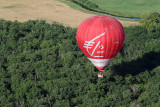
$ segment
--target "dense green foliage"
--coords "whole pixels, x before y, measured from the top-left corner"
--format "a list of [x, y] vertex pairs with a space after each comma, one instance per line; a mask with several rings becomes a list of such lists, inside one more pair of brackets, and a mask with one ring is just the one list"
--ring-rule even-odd
[[[118, 16], [129, 17], [137, 17], [142, 18], [144, 14], [145, 15], [148, 14], [152, 12], [160, 12], [160, 8], [159, 3], [160, 5], [160, 0], [74, 0], [72, 1], [76, 1], [83, 4], [89, 8], [103, 12], [104, 12]], [[90, 4], [94, 4], [95, 5], [90, 5]]]
[[159, 33], [160, 31], [160, 13], [155, 13], [157, 12], [153, 13], [150, 13], [150, 14], [146, 16], [144, 20], [140, 20], [142, 21], [140, 22], [142, 26], [143, 26], [147, 29], [148, 33], [152, 34], [153, 33]]
[[95, 9], [95, 10], [99, 9], [97, 4], [92, 2], [89, 0], [72, 0], [82, 4], [88, 8], [91, 9]]
[[160, 81], [159, 83], [160, 75], [160, 38], [157, 32], [157, 37], [155, 38], [149, 34], [147, 32], [146, 28], [139, 26], [125, 28], [126, 36], [125, 44], [122, 50], [104, 71], [104, 78], [102, 79], [97, 78], [97, 70], [83, 54], [78, 47], [76, 41], [76, 29], [65, 27], [56, 23], [51, 25], [44, 22], [46, 21], [28, 21], [24, 23], [6, 21], [4, 20], [0, 20], [0, 106], [3, 107], [25, 106], [32, 107], [67, 107], [71, 106], [86, 107], [110, 107], [108, 106], [117, 107], [131, 107], [140, 106], [144, 107], [149, 106], [155, 107], [160, 105]]

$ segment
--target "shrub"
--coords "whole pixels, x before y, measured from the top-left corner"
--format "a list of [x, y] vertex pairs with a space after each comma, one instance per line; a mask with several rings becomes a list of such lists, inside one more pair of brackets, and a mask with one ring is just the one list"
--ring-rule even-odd
[[88, 0], [74, 0], [82, 4], [88, 8], [93, 9], [98, 9], [98, 5]]
[[151, 13], [148, 15], [140, 22], [142, 26], [146, 28], [149, 34], [150, 33], [154, 33], [160, 31], [160, 14], [156, 12], [152, 13]]

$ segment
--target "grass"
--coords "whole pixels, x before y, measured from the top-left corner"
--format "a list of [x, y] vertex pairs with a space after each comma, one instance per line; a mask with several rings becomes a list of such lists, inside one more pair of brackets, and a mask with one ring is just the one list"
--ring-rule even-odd
[[[83, 11], [81, 12], [89, 13], [97, 15], [103, 15], [105, 14], [98, 13], [91, 11], [87, 11], [89, 10], [84, 9], [80, 6], [79, 6], [74, 3], [70, 1], [62, 0], [56, 0], [58, 1], [66, 4], [72, 8], [78, 10]], [[116, 19], [123, 20], [127, 21], [138, 22], [137, 20], [125, 19], [119, 18], [112, 16], [113, 17]]]
[[106, 12], [111, 13], [115, 15], [129, 17], [137, 17], [142, 18], [143, 16], [152, 12], [160, 12], [160, 0], [91, 0], [92, 2], [97, 4], [98, 5], [100, 9], [104, 10]]
[[9, 6], [5, 6], [2, 8], [14, 8], [18, 6], [16, 5], [13, 5]]
[[[101, 11], [112, 14], [118, 16], [129, 17], [133, 17], [142, 18], [146, 15], [152, 12], [156, 12], [160, 13], [160, 0], [89, 0], [93, 3], [97, 4], [98, 6], [101, 10]], [[69, 1], [63, 0], [56, 0], [64, 3], [65, 3], [71, 7], [75, 9], [82, 10], [80, 11], [92, 13], [98, 15], [99, 15], [98, 13], [90, 12], [81, 8], [82, 7], [78, 6], [75, 4]]]
[[5, 6], [2, 8], [12, 8], [23, 7], [23, 5], [18, 4], [16, 5]]

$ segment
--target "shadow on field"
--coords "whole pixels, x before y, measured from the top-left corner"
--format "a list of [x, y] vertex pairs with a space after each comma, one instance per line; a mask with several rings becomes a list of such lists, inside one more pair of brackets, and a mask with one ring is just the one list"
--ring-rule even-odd
[[156, 53], [157, 52], [149, 52], [151, 53], [147, 53], [142, 56], [142, 58], [139, 58], [130, 62], [123, 62], [123, 63], [119, 65], [113, 66], [114, 71], [118, 74], [124, 76], [128, 74], [136, 75], [140, 73], [145, 71], [146, 70], [151, 70], [155, 68], [160, 65], [160, 52]]

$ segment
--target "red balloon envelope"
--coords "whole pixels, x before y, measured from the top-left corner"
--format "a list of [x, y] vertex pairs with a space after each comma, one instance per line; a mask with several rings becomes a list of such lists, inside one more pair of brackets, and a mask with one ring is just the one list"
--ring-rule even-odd
[[96, 66], [99, 71], [103, 71], [104, 69], [117, 54], [122, 48], [123, 44], [124, 44], [125, 34], [124, 30], [121, 24], [116, 19], [106, 16], [93, 16], [83, 21], [78, 28], [77, 33], [77, 37], [76, 35], [77, 41], [79, 46], [82, 51], [91, 62]]

